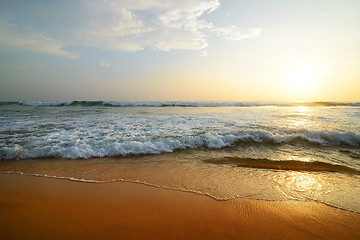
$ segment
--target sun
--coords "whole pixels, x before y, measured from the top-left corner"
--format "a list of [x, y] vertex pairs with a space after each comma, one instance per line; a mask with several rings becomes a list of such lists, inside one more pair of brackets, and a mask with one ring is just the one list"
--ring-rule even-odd
[[314, 71], [312, 69], [308, 68], [301, 68], [303, 69], [298, 69], [295, 71], [294, 72], [291, 80], [293, 88], [296, 90], [303, 91], [308, 89], [314, 81], [315, 79]]
[[318, 76], [317, 72], [315, 68], [311, 66], [298, 66], [292, 70], [290, 75], [289, 78], [289, 89], [291, 93], [297, 95], [306, 96], [310, 94], [314, 88], [316, 84]]

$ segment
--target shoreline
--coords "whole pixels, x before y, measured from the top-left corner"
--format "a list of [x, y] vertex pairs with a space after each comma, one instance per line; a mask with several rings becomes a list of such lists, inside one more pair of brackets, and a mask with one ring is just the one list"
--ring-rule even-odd
[[238, 199], [223, 201], [218, 201], [210, 197], [189, 192], [176, 191], [127, 182], [119, 182], [96, 184], [49, 178], [12, 174], [0, 174], [0, 211], [2, 215], [0, 222], [0, 235], [8, 239], [21, 239], [25, 238], [38, 239], [48, 238], [55, 239], [77, 239], [82, 238], [93, 239], [240, 239], [359, 239], [360, 235], [360, 214], [339, 209], [315, 202], [283, 201], [279, 202], [273, 201]]
[[208, 197], [216, 201], [222, 202], [236, 200], [244, 200], [270, 202], [313, 202], [321, 204], [336, 209], [352, 213], [359, 214], [360, 216], [360, 212], [353, 210], [340, 207], [332, 205], [328, 203], [314, 200], [302, 201], [304, 200], [276, 200], [260, 199], [248, 197], [243, 197], [235, 196], [232, 198], [220, 198], [207, 193], [190, 189], [173, 188], [150, 183], [144, 181], [134, 180], [120, 179], [112, 181], [103, 181], [89, 180], [77, 178], [67, 177], [61, 177], [49, 175], [35, 174], [20, 172], [9, 172], [5, 171], [0, 173], [0, 177], [2, 175], [16, 175], [33, 177], [40, 178], [60, 180], [89, 184], [105, 184], [122, 183], [126, 183], [144, 186], [147, 187], [161, 189], [171, 191], [186, 193], [202, 196]]

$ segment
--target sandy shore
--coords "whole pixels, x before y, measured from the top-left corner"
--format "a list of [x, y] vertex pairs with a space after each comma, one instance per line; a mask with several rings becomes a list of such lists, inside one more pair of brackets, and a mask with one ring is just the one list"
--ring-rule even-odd
[[360, 214], [348, 212], [313, 202], [272, 202], [240, 199], [228, 201], [217, 201], [208, 197], [195, 194], [162, 189], [131, 183], [118, 183], [96, 184], [76, 182], [64, 180], [18, 175], [0, 174], [0, 233], [1, 239], [360, 239]]

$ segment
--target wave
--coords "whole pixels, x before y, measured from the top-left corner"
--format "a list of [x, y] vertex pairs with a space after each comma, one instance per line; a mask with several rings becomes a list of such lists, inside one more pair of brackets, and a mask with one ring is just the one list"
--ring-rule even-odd
[[268, 144], [282, 144], [303, 143], [311, 145], [326, 146], [335, 146], [356, 147], [360, 147], [360, 135], [353, 132], [338, 132], [316, 131], [312, 131], [301, 129], [296, 131], [287, 133], [279, 134], [273, 134], [269, 132], [265, 131], [246, 131], [245, 134], [241, 134], [239, 141], [242, 142], [267, 143]]
[[103, 106], [106, 107], [260, 107], [267, 106], [290, 107], [300, 106], [313, 107], [317, 106], [328, 107], [360, 107], [360, 102], [305, 102], [283, 103], [259, 102], [197, 102], [175, 101], [143, 101], [145, 102], [127, 101], [122, 102], [114, 101], [53, 101], [49, 102], [41, 101], [22, 101], [20, 102], [0, 102], [0, 106], [9, 105], [16, 105], [36, 107], [55, 107], [72, 106], [95, 107]]
[[38, 102], [27, 101], [23, 102], [19, 102], [18, 105], [29, 106], [78, 106], [91, 107], [95, 106], [118, 107], [228, 107], [232, 106], [237, 107], [265, 106], [271, 105], [266, 103], [259, 103], [237, 102], [172, 102], [166, 101], [162, 102], [160, 101], [154, 102], [150, 101], [140, 102], [127, 102], [105, 101], [74, 101], [52, 102]]
[[284, 170], [300, 171], [319, 172], [329, 172], [344, 173], [349, 174], [360, 175], [360, 171], [346, 166], [339, 165], [316, 161], [310, 162], [299, 161], [293, 160], [281, 160], [283, 161], [269, 159], [265, 158], [261, 159], [255, 158], [250, 158], [228, 157], [223, 157], [225, 158], [207, 160], [203, 160], [204, 162], [213, 164], [222, 165], [229, 165], [238, 167], [257, 168], [263, 169]]
[[340, 107], [342, 106], [347, 107], [345, 106], [352, 107], [360, 107], [360, 102], [324, 102], [321, 101], [317, 102], [304, 102], [286, 103], [278, 105], [280, 106], [287, 106], [291, 107], [296, 106], [300, 106], [311, 107], [315, 106], [332, 107]]
[[314, 147], [321, 146], [326, 147], [341, 146], [358, 148], [360, 145], [360, 135], [353, 132], [347, 132], [343, 133], [337, 132], [309, 131], [304, 130], [293, 133], [275, 134], [269, 132], [248, 130], [230, 134], [217, 132], [209, 133], [200, 133], [196, 135], [172, 136], [155, 137], [152, 135], [140, 138], [134, 137], [123, 137], [115, 135], [105, 136], [94, 141], [95, 136], [90, 134], [82, 139], [74, 139], [63, 133], [64, 135], [58, 133], [44, 142], [42, 138], [37, 139], [31, 138], [31, 145], [27, 144], [9, 144], [0, 148], [0, 159], [52, 157], [71, 158], [69, 159], [99, 157], [157, 154], [171, 152], [182, 149], [196, 149], [200, 148], [219, 149], [236, 145], [251, 144], [266, 146], [289, 144], [299, 144]]

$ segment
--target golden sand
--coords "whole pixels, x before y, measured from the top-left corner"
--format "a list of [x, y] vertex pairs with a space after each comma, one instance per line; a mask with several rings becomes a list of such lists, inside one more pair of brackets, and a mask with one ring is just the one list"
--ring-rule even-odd
[[360, 214], [349, 212], [313, 202], [300, 202], [292, 201], [276, 202], [238, 199], [227, 201], [217, 201], [209, 197], [183, 192], [151, 187], [133, 183], [109, 183], [101, 184], [74, 182], [67, 180], [54, 179], [19, 175], [0, 174], [0, 233], [1, 239], [360, 239]]

